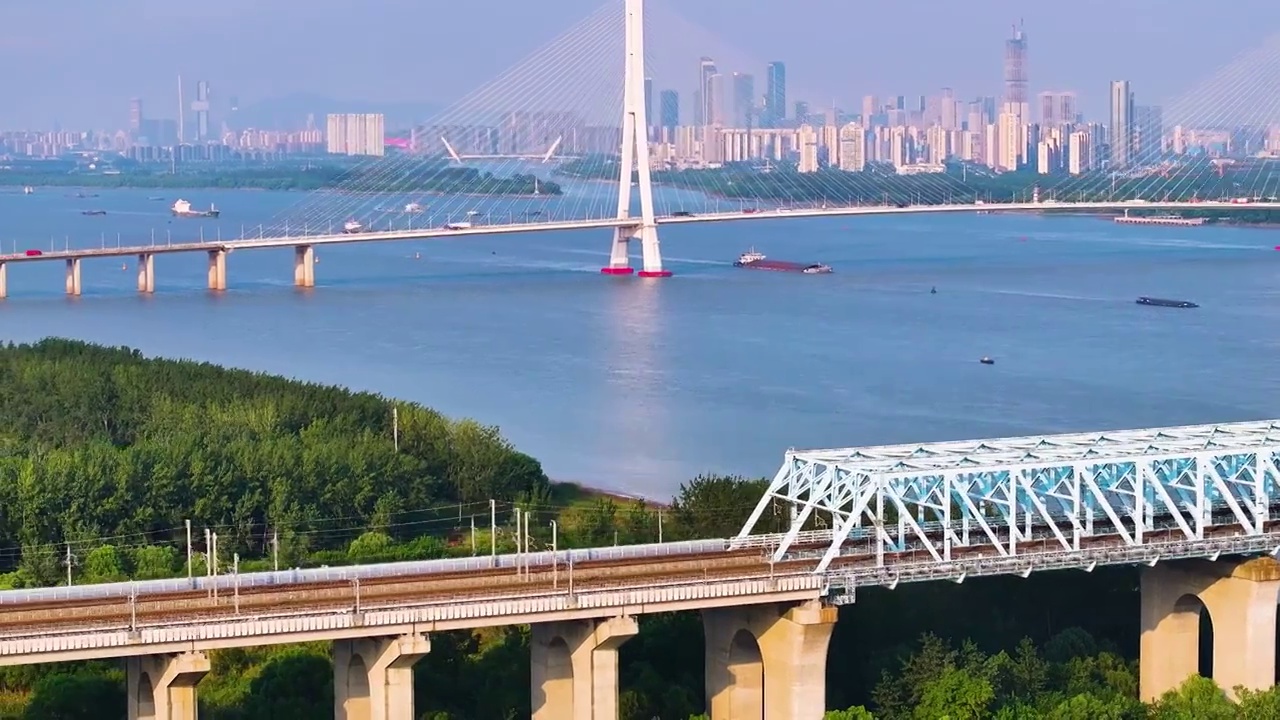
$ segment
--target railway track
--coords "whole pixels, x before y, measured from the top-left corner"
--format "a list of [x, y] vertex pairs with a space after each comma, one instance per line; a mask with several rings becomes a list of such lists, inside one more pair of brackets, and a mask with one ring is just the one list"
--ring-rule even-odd
[[800, 559], [772, 565], [759, 548], [680, 557], [662, 557], [580, 563], [572, 567], [535, 566], [521, 572], [508, 568], [370, 578], [354, 582], [333, 581], [246, 588], [214, 594], [204, 590], [163, 593], [111, 601], [72, 599], [12, 605], [0, 612], [0, 636], [33, 633], [99, 626], [145, 626], [170, 622], [287, 613], [292, 609], [312, 612], [370, 610], [433, 603], [495, 602], [565, 591], [572, 585], [576, 592], [650, 587], [667, 583], [778, 575], [813, 569], [813, 560]]

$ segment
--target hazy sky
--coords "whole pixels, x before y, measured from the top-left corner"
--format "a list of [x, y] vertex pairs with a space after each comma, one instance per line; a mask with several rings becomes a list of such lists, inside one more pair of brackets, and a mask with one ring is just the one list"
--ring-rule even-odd
[[[0, 36], [1, 127], [122, 127], [127, 121], [129, 97], [143, 97], [150, 116], [174, 116], [176, 75], [211, 81], [217, 97], [238, 96], [242, 105], [299, 92], [362, 101], [448, 103], [486, 82], [600, 7], [600, 0], [175, 0], [5, 0]], [[1104, 110], [1109, 79], [1131, 79], [1140, 102], [1166, 101], [1183, 93], [1244, 50], [1259, 45], [1280, 30], [1280, 3], [1275, 0], [1076, 0], [1072, 3], [995, 0], [890, 2], [859, 0], [650, 0], [657, 18], [675, 12], [716, 35], [714, 42], [671, 23], [650, 32], [650, 43], [666, 67], [688, 67], [683, 76], [655, 77], [658, 86], [691, 90], [699, 53], [737, 56], [741, 64], [759, 63], [761, 67], [720, 67], [754, 72], [761, 92], [763, 63], [776, 58], [788, 62], [790, 100], [807, 99], [817, 107], [835, 101], [856, 111], [861, 95], [931, 94], [948, 85], [961, 97], [1000, 93], [1002, 42], [1020, 17], [1030, 40], [1030, 90], [1076, 89], [1087, 112], [1096, 115]]]

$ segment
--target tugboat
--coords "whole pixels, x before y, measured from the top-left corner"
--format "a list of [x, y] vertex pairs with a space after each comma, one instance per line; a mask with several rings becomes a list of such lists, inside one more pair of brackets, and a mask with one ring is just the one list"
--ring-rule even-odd
[[734, 263], [734, 267], [789, 272], [799, 272], [805, 274], [827, 274], [832, 272], [832, 267], [819, 263], [800, 263], [788, 261], [770, 260], [763, 254], [751, 248], [748, 252], [742, 253]]
[[194, 210], [189, 202], [183, 199], [178, 199], [173, 205], [171, 209], [172, 215], [176, 217], [195, 218], [215, 218], [219, 217], [220, 213], [212, 204], [207, 211]]

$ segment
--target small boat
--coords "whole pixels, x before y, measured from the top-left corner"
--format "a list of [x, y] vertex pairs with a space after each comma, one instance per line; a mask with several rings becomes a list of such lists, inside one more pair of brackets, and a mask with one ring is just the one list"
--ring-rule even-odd
[[352, 219], [343, 224], [343, 232], [349, 234], [359, 233], [365, 230], [364, 226], [359, 222], [353, 219]]
[[443, 227], [447, 230], [465, 230], [473, 227], [472, 223], [468, 221], [462, 221], [458, 222], [448, 222]]
[[106, 215], [108, 211], [102, 210], [85, 210], [80, 214], [88, 216], [99, 216]]
[[986, 365], [994, 365], [994, 360], [988, 356], [985, 356], [980, 359], [979, 363]]
[[23, 190], [23, 194], [29, 195], [34, 193], [34, 188], [31, 186], [24, 186]]
[[424, 207], [420, 203], [412, 202], [405, 205], [403, 209], [403, 213], [408, 214], [419, 214], [424, 211]]

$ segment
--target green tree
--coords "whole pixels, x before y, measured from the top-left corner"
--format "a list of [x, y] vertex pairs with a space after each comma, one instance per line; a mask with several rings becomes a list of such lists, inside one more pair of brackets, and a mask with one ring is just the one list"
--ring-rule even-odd
[[1154, 705], [1151, 710], [1152, 720], [1233, 720], [1237, 719], [1236, 708], [1223, 691], [1214, 681], [1197, 675], [1190, 678], [1179, 687], [1164, 694]]
[[333, 706], [333, 666], [327, 658], [305, 651], [295, 651], [278, 655], [267, 662], [253, 680], [244, 707], [244, 720], [310, 720], [331, 715]]
[[113, 545], [103, 545], [89, 552], [84, 560], [82, 577], [84, 582], [93, 583], [116, 582], [127, 579], [124, 560], [121, 554]]
[[922, 690], [919, 704], [915, 708], [914, 716], [918, 720], [977, 720], [986, 716], [995, 696], [991, 683], [986, 679], [955, 667], [945, 669], [938, 678], [927, 683]]
[[84, 673], [55, 673], [47, 676], [38, 681], [33, 688], [30, 700], [23, 715], [23, 720], [105, 720], [113, 717], [124, 718], [126, 699], [122, 679], [119, 675]]

